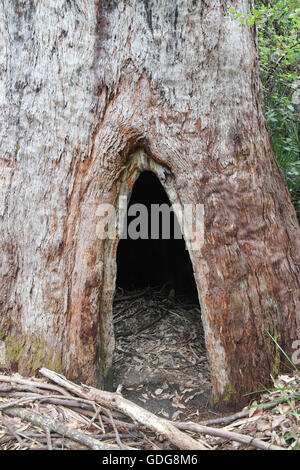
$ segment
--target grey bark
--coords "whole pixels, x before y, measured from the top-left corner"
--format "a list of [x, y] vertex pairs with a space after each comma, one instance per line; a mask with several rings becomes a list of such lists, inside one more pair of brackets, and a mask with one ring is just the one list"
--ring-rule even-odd
[[[232, 1], [138, 1], [38, 0], [2, 1], [0, 6], [0, 71], [0, 188], [0, 339], [6, 342], [6, 354], [12, 366], [24, 373], [32, 372], [42, 365], [62, 371], [72, 378], [102, 385], [111, 365], [114, 344], [111, 317], [111, 301], [115, 278], [115, 256], [117, 244], [106, 245], [97, 238], [97, 206], [103, 202], [116, 203], [122, 184], [122, 175], [128, 173], [132, 154], [140, 147], [171, 192], [170, 199], [205, 204], [205, 243], [201, 252], [192, 256], [212, 373], [215, 399], [237, 403], [245, 393], [268, 381], [271, 372], [277, 373], [279, 356], [266, 331], [271, 333], [290, 354], [292, 340], [299, 338], [299, 228], [289, 195], [273, 156], [265, 124], [254, 27], [242, 27], [227, 15]], [[252, 5], [249, 0], [236, 0], [235, 10], [245, 11]], [[163, 180], [163, 168], [168, 171], [170, 184]]]

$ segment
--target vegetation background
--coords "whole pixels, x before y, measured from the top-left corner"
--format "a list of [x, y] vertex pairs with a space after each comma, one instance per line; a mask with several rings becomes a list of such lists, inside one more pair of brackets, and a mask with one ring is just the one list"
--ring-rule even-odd
[[231, 8], [230, 13], [243, 25], [256, 25], [258, 32], [258, 46], [260, 61], [261, 76], [263, 85], [267, 123], [272, 141], [274, 153], [286, 180], [297, 215], [300, 222], [300, 149], [299, 145], [300, 133], [299, 125], [300, 109], [300, 42], [299, 38], [300, 18], [300, 0], [257, 0], [256, 8], [246, 15]]

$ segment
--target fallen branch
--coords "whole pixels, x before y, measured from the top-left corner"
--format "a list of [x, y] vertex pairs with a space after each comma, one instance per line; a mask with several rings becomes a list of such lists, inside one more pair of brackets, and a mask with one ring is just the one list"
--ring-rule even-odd
[[31, 380], [27, 380], [17, 377], [13, 377], [4, 375], [0, 375], [0, 382], [12, 383], [24, 385], [31, 387], [34, 387], [53, 391], [57, 391], [63, 395], [67, 396], [71, 395], [68, 393], [63, 389], [59, 387], [49, 384], [43, 382], [39, 382]]
[[163, 436], [179, 449], [194, 450], [208, 450], [201, 443], [177, 429], [171, 422], [156, 416], [150, 412], [124, 398], [119, 394], [100, 390], [86, 386], [78, 386], [61, 375], [43, 367], [39, 372], [44, 376], [75, 394], [83, 398], [87, 398], [107, 407], [116, 409], [129, 416], [134, 420]]
[[6, 427], [12, 436], [18, 441], [21, 446], [23, 446], [23, 442], [21, 438], [18, 434], [17, 431], [14, 430], [13, 426], [10, 425], [6, 420], [2, 420], [3, 423]]
[[102, 443], [90, 436], [79, 431], [72, 429], [65, 425], [49, 418], [38, 414], [34, 412], [25, 409], [15, 408], [9, 408], [2, 411], [4, 413], [10, 416], [14, 417], [18, 417], [35, 425], [39, 427], [44, 429], [48, 429], [48, 432], [52, 431], [57, 433], [72, 440], [84, 445], [89, 448], [95, 450], [117, 450], [120, 448], [117, 446]]
[[2, 405], [0, 405], [0, 411], [2, 411], [8, 408], [14, 407], [18, 405], [28, 404], [30, 402], [37, 400], [39, 397], [39, 395], [32, 397], [25, 398], [27, 397], [21, 398], [12, 402], [9, 402]]
[[45, 430], [46, 435], [47, 449], [49, 450], [53, 450], [53, 448], [52, 444], [50, 431], [49, 427], [46, 427]]
[[[122, 421], [114, 419], [115, 424], [119, 427], [118, 428], [124, 429], [128, 431], [129, 430], [137, 430], [140, 426], [139, 424], [131, 423], [129, 423]], [[93, 412], [79, 408], [74, 407], [73, 410], [89, 418], [93, 418], [94, 416], [94, 412]], [[109, 417], [107, 417], [108, 415], [107, 410], [102, 409], [103, 413], [107, 414], [107, 416], [102, 416], [102, 418], [103, 422], [111, 424]]]
[[[203, 421], [199, 424], [206, 426], [223, 424], [229, 424], [239, 419], [246, 418], [248, 418], [251, 410], [250, 408], [246, 408], [248, 409], [232, 414], [232, 415], [215, 418], [209, 420]], [[286, 401], [286, 397], [275, 402], [261, 405], [257, 405], [256, 410], [269, 410], [277, 406], [277, 405]]]
[[115, 433], [115, 438], [118, 445], [121, 450], [126, 450], [126, 445], [125, 447], [121, 441], [119, 433], [115, 424], [114, 421], [113, 417], [111, 412], [109, 410], [110, 419], [113, 429]]
[[227, 431], [223, 429], [213, 428], [195, 423], [189, 422], [185, 423], [173, 423], [178, 429], [190, 431], [217, 437], [223, 438], [227, 440], [239, 442], [248, 446], [252, 446], [258, 449], [265, 450], [285, 450], [284, 448], [274, 445], [266, 443], [259, 439], [246, 435]]

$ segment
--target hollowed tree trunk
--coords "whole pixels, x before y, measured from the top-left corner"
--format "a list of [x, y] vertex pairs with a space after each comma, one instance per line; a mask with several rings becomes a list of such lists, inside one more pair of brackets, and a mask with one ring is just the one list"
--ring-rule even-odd
[[[264, 118], [253, 27], [241, 27], [227, 14], [232, 1], [119, 0], [115, 1], [24, 0], [1, 2], [1, 54], [0, 99], [1, 108], [0, 199], [0, 309], [1, 358], [5, 356], [12, 368], [28, 374], [43, 365], [62, 371], [73, 379], [102, 384], [109, 371], [113, 350], [113, 335], [111, 319], [111, 299], [115, 278], [115, 259], [117, 242], [105, 244], [97, 235], [97, 208], [101, 202], [116, 204], [126, 173], [130, 171], [130, 155], [139, 147], [147, 154], [147, 165], [155, 167], [163, 185], [162, 167], [170, 174], [169, 198], [184, 203], [202, 203], [205, 207], [205, 241], [202, 251], [191, 256], [199, 295], [216, 401], [237, 404], [245, 394], [268, 382], [271, 373], [278, 372], [279, 354], [266, 332], [271, 333], [290, 355], [293, 340], [299, 338], [299, 228], [289, 195], [273, 156]], [[246, 0], [235, 0], [236, 11], [245, 11], [253, 3]]]

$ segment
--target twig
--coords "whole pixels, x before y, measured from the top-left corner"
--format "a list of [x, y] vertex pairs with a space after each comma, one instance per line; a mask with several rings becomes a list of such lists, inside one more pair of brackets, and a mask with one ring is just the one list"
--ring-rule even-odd
[[[199, 424], [206, 426], [222, 424], [229, 424], [239, 419], [249, 417], [250, 408], [249, 410], [249, 408], [236, 413], [235, 413], [229, 416], [225, 416], [217, 418], [215, 418], [205, 421], [204, 421]], [[277, 406], [277, 405], [286, 401], [286, 399], [283, 399], [279, 400], [275, 403], [271, 403], [257, 406], [257, 409], [268, 410], [273, 408]]]
[[151, 444], [152, 448], [157, 451], [161, 451], [162, 449], [159, 447], [146, 436], [146, 434], [141, 431], [140, 432], [144, 439], [145, 443]]
[[[122, 429], [131, 430], [135, 430], [139, 428], [140, 426], [139, 424], [135, 423], [129, 423], [115, 419], [114, 420], [115, 424], [120, 428]], [[110, 419], [108, 417], [104, 416], [102, 418], [106, 423], [110, 423]], [[108, 415], [108, 412], [107, 413]]]
[[22, 392], [38, 393], [42, 393], [42, 391], [38, 388], [26, 385], [11, 384], [7, 384], [3, 383], [4, 384], [0, 384], [0, 394], [1, 396], [5, 396], [9, 393]]
[[101, 407], [99, 406], [94, 415], [92, 418], [89, 423], [89, 427], [91, 427], [95, 420], [98, 418], [98, 419], [100, 423], [101, 429], [103, 434], [105, 434], [105, 430], [103, 424], [100, 413], [101, 411]]
[[[120, 428], [128, 430], [134, 430], [139, 429], [140, 425], [134, 423], [130, 423], [114, 419], [116, 425]], [[94, 415], [94, 411], [84, 410], [74, 407], [74, 410], [92, 419]], [[102, 415], [102, 420], [107, 423], [111, 423], [109, 417], [103, 416]], [[103, 407], [101, 412], [108, 414], [107, 409], [106, 411]]]
[[48, 429], [64, 436], [70, 439], [86, 446], [94, 450], [118, 450], [117, 446], [107, 444], [103, 444], [92, 437], [77, 430], [71, 429], [63, 424], [44, 416], [40, 415], [36, 413], [25, 409], [13, 408], [8, 408], [2, 412], [12, 417], [18, 417], [35, 425], [44, 429], [48, 428]]
[[[118, 316], [113, 318], [115, 319], [113, 321], [114, 325], [115, 325], [120, 322], [129, 318], [133, 316], [138, 315], [145, 310], [145, 306], [142, 306], [142, 307], [133, 312], [127, 313], [129, 314], [122, 315], [118, 314]], [[125, 307], [127, 308], [123, 310], [125, 310], [129, 307]]]
[[121, 441], [119, 433], [114, 422], [113, 416], [112, 415], [110, 411], [108, 410], [109, 415], [111, 423], [115, 433], [115, 437], [116, 441], [119, 446], [121, 450], [126, 450], [126, 445], [125, 447]]
[[0, 405], [0, 411], [2, 411], [8, 408], [10, 408], [18, 405], [22, 405], [36, 400], [36, 399], [40, 397], [37, 395], [38, 396], [31, 397], [25, 398], [27, 397], [21, 398], [12, 402], [9, 402], [2, 405]]
[[163, 314], [157, 319], [156, 319], [152, 322], [149, 324], [148, 324], [134, 332], [132, 332], [121, 334], [116, 335], [116, 338], [123, 337], [127, 337], [131, 336], [136, 335], [148, 329], [154, 325], [155, 324], [159, 322], [167, 315], [168, 315], [169, 311], [166, 308], [167, 311]]
[[21, 446], [25, 445], [24, 444], [21, 438], [11, 425], [5, 420], [3, 419], [2, 421], [5, 426], [13, 437], [18, 441]]
[[45, 427], [46, 436], [47, 446], [48, 450], [53, 450], [51, 439], [51, 436], [49, 427], [47, 427], [49, 426]]
[[227, 431], [223, 429], [213, 428], [190, 422], [185, 423], [173, 423], [176, 428], [189, 431], [198, 432], [202, 434], [219, 437], [232, 441], [236, 441], [262, 450], [285, 450], [284, 448], [274, 445], [266, 443], [259, 439], [249, 436], [242, 434]]
[[46, 368], [40, 369], [40, 373], [49, 379], [64, 387], [75, 394], [92, 400], [105, 406], [114, 408], [129, 416], [134, 420], [160, 434], [170, 441], [173, 444], [180, 449], [193, 450], [207, 450], [204, 446], [196, 440], [177, 429], [171, 422], [156, 416], [150, 412], [124, 398], [120, 395], [115, 393], [103, 391], [90, 387], [79, 386], [66, 379], [66, 378]]
[[65, 389], [43, 382], [39, 382], [28, 380], [23, 379], [21, 378], [2, 375], [0, 375], [0, 382], [14, 383], [24, 385], [26, 385], [30, 387], [34, 387], [53, 391], [57, 391], [63, 395], [68, 396], [70, 396], [70, 394], [64, 390]]
[[132, 300], [142, 296], [146, 293], [150, 291], [150, 287], [148, 287], [142, 291], [138, 292], [138, 293], [126, 296], [122, 296], [124, 297], [114, 299], [114, 303], [121, 302], [128, 300]]

